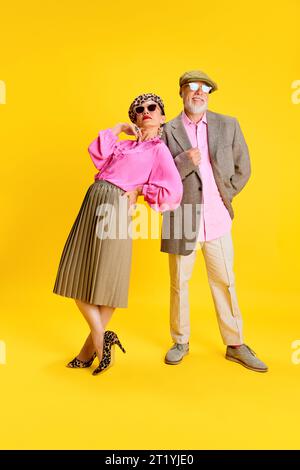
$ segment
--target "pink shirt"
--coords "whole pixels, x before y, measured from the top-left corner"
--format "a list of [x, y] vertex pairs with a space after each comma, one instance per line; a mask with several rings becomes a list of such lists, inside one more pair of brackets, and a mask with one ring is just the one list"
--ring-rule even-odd
[[192, 146], [200, 149], [201, 157], [199, 167], [202, 183], [202, 202], [200, 220], [200, 227], [197, 242], [209, 241], [220, 237], [231, 231], [232, 220], [223, 202], [217, 187], [214, 177], [209, 156], [207, 132], [207, 123], [206, 112], [203, 116], [202, 120], [197, 124], [190, 120], [184, 112], [182, 114], [182, 121]]
[[108, 181], [126, 191], [130, 191], [134, 189], [138, 186], [142, 186], [142, 193], [144, 198], [153, 209], [157, 211], [174, 210], [179, 206], [182, 198], [183, 189], [181, 179], [171, 154], [168, 148], [160, 138], [156, 137], [144, 142], [138, 142], [134, 140], [119, 140], [110, 129], [99, 131], [98, 137], [89, 145], [88, 150], [94, 164], [99, 171], [95, 176], [95, 180], [100, 179]]

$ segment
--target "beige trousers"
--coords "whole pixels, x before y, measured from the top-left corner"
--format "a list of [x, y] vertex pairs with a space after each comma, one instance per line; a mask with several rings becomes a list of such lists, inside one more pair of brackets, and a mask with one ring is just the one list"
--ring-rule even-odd
[[[208, 279], [214, 303], [219, 327], [222, 338], [225, 345], [237, 345], [243, 343], [242, 332], [242, 318], [239, 308], [235, 289], [233, 267], [233, 248], [231, 232], [217, 239], [206, 242], [199, 242], [205, 261]], [[191, 277], [196, 257], [197, 249], [187, 256], [169, 254], [170, 284], [170, 329], [172, 338], [175, 343], [183, 344], [189, 342], [190, 332], [190, 320], [188, 288], [188, 284]]]

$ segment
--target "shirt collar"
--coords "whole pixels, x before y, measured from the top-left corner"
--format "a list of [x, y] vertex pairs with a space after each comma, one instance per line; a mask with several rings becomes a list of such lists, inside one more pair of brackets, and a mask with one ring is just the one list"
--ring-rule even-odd
[[196, 124], [192, 121], [189, 118], [183, 110], [182, 113], [182, 119], [184, 124], [188, 126], [193, 125], [198, 125], [203, 122], [203, 123], [207, 124], [207, 118], [206, 111], [204, 114], [201, 120]]
[[159, 136], [158, 136], [156, 136], [152, 138], [144, 141], [135, 141], [137, 145], [145, 144], [149, 143], [153, 143], [155, 144], [163, 141], [162, 140]]

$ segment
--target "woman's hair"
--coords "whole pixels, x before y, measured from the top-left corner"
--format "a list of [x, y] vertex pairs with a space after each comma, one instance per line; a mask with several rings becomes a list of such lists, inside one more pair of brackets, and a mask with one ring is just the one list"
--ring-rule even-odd
[[150, 93], [146, 93], [148, 94], [144, 94], [140, 95], [134, 99], [129, 108], [128, 114], [131, 121], [134, 123], [136, 122], [136, 115], [135, 108], [140, 105], [149, 100], [151, 100], [155, 102], [159, 105], [162, 115], [165, 115], [164, 106], [164, 104], [162, 100], [158, 95]]

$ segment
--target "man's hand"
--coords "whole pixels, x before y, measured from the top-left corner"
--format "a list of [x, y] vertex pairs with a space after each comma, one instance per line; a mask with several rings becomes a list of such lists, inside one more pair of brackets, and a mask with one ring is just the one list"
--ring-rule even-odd
[[190, 159], [195, 166], [199, 165], [201, 158], [201, 154], [199, 149], [197, 148], [191, 148], [186, 151], [185, 152], [186, 156]]

